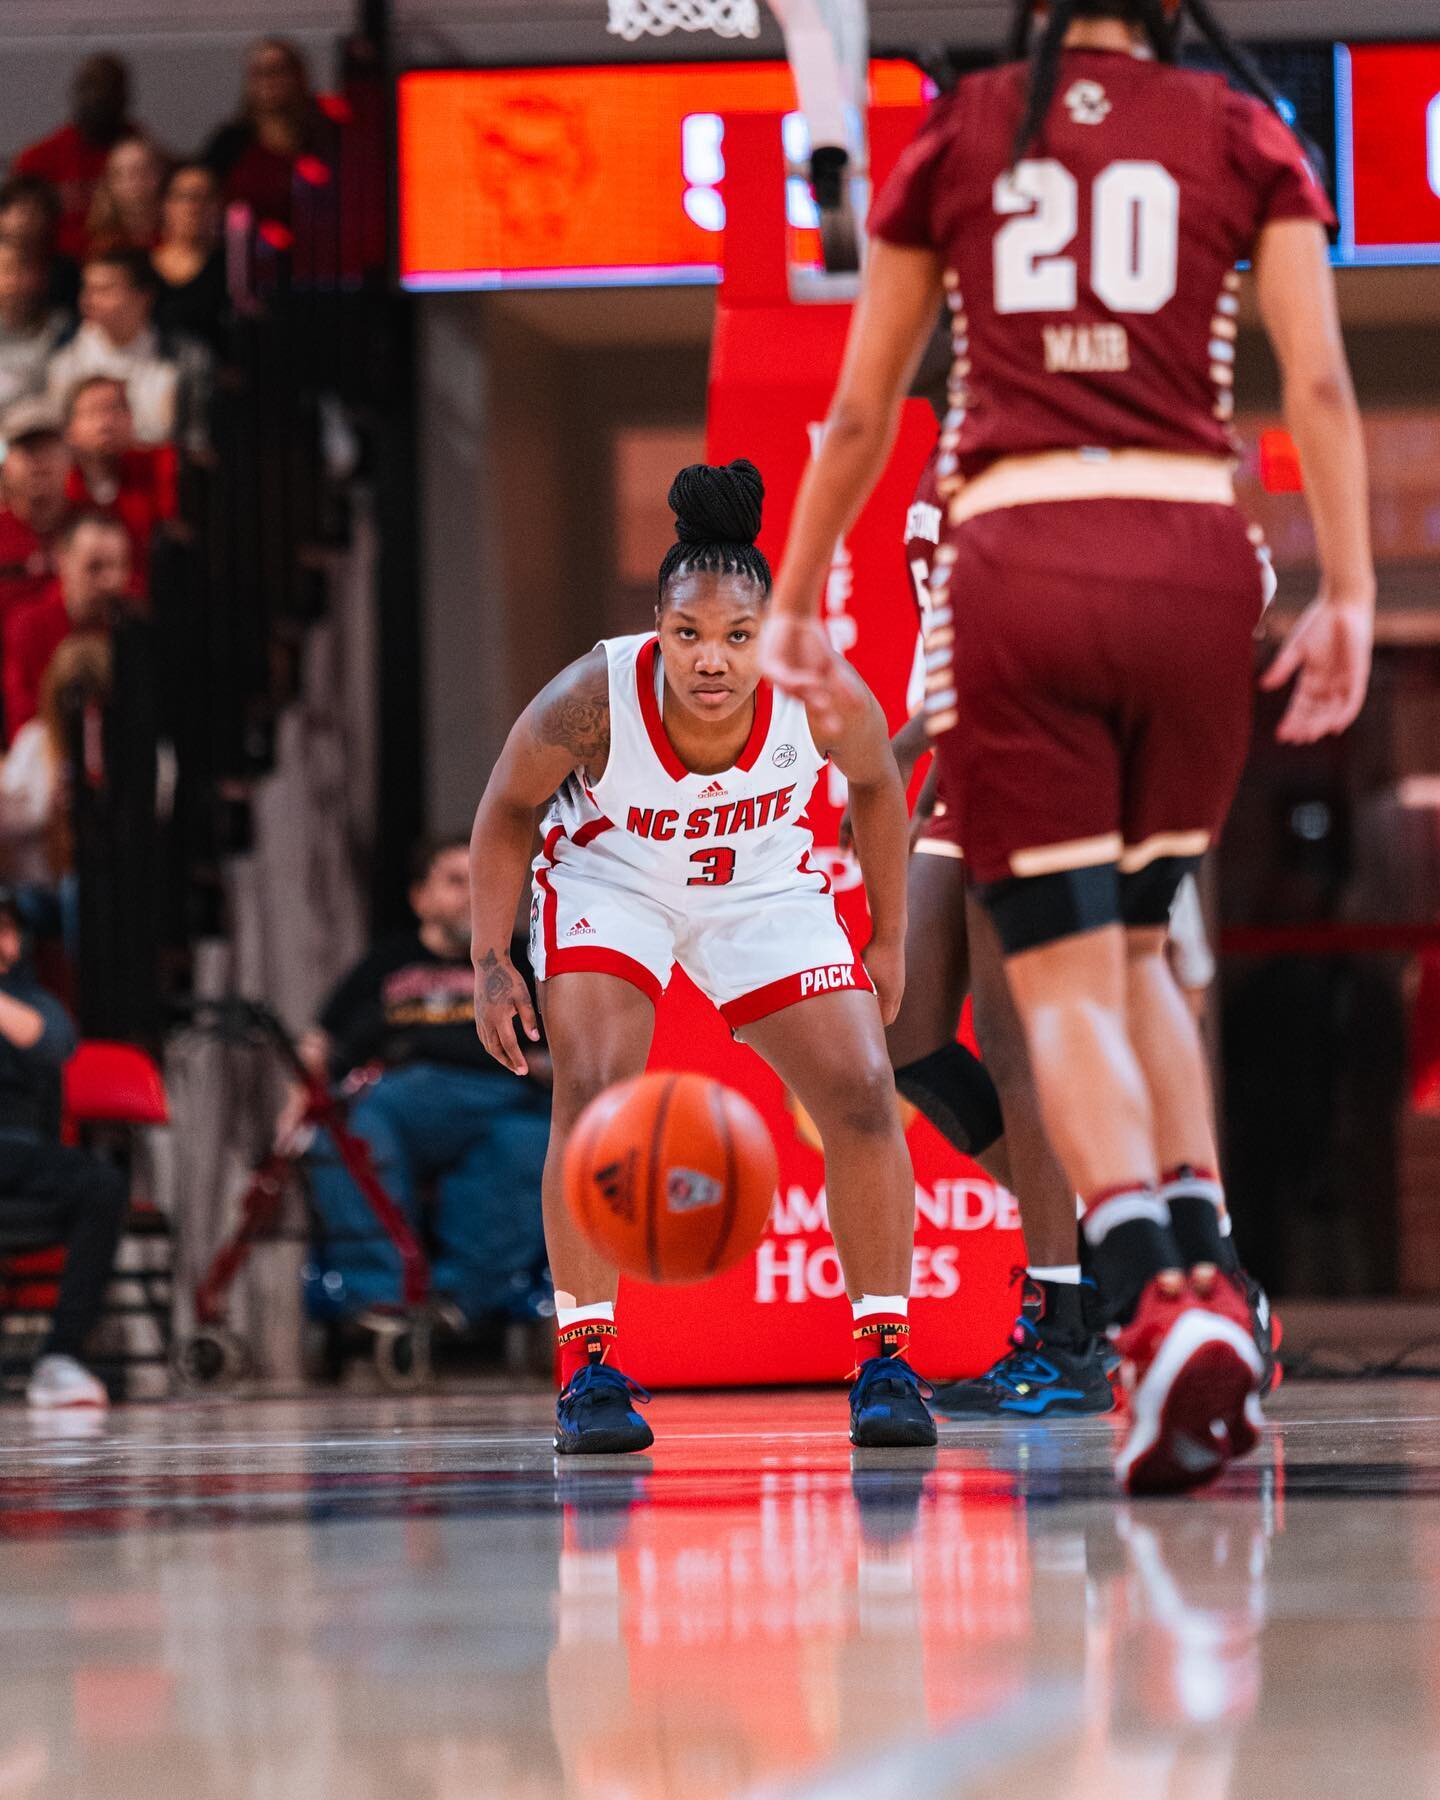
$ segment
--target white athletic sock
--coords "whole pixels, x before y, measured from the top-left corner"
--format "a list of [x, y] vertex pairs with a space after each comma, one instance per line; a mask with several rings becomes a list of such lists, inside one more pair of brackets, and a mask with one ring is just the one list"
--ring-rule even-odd
[[1169, 1227], [1169, 1210], [1150, 1187], [1141, 1187], [1108, 1195], [1086, 1211], [1082, 1226], [1087, 1240], [1092, 1248], [1101, 1243], [1112, 1228], [1131, 1221], [1146, 1220], [1164, 1229]]
[[1081, 1280], [1081, 1272], [1079, 1263], [1065, 1265], [1045, 1266], [1029, 1265], [1026, 1272], [1032, 1280], [1064, 1285], [1079, 1285]]
[[[567, 1306], [561, 1303], [562, 1296], [557, 1292], [556, 1319], [558, 1329], [565, 1330], [579, 1323], [596, 1320], [604, 1320], [613, 1323], [615, 1319], [615, 1304], [611, 1302], [594, 1303], [584, 1306], [573, 1305]], [[565, 1294], [564, 1298], [573, 1300], [573, 1296]]]
[[880, 1314], [896, 1317], [908, 1318], [908, 1297], [904, 1295], [875, 1295], [863, 1294], [851, 1304], [854, 1319], [858, 1321], [870, 1316]]

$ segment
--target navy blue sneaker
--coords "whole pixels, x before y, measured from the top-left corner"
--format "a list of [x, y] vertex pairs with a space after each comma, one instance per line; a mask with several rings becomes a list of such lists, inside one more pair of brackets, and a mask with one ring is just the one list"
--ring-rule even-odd
[[862, 1363], [850, 1390], [851, 1444], [862, 1447], [922, 1447], [936, 1444], [939, 1436], [926, 1402], [934, 1390], [902, 1357], [891, 1355], [872, 1356]]
[[632, 1399], [648, 1404], [651, 1394], [621, 1371], [603, 1363], [592, 1363], [577, 1371], [557, 1398], [554, 1449], [558, 1454], [611, 1454], [644, 1450], [654, 1442], [652, 1430], [631, 1404]]
[[1054, 1415], [1092, 1415], [1112, 1412], [1116, 1399], [1105, 1365], [1101, 1339], [1089, 1338], [1067, 1343], [1045, 1340], [1032, 1322], [1022, 1315], [1016, 1322], [1011, 1349], [980, 1377], [940, 1385], [934, 1392], [936, 1410], [946, 1417], [1004, 1417], [1039, 1419]]

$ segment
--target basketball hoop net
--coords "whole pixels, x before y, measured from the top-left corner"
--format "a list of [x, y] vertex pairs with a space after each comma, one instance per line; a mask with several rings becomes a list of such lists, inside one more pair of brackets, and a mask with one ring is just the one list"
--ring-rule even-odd
[[608, 30], [612, 33], [632, 42], [646, 35], [664, 35], [674, 30], [693, 31], [707, 30], [723, 37], [757, 37], [761, 29], [757, 0], [609, 0]]

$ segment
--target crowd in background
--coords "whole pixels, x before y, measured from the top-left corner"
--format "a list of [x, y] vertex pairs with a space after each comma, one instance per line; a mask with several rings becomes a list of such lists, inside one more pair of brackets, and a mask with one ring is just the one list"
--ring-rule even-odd
[[113, 55], [88, 57], [73, 76], [69, 120], [17, 154], [0, 189], [0, 702], [0, 880], [61, 889], [69, 871], [64, 813], [63, 734], [78, 695], [102, 701], [110, 678], [108, 644], [118, 622], [147, 616], [150, 562], [160, 533], [183, 533], [177, 495], [184, 465], [208, 458], [207, 399], [224, 359], [228, 295], [225, 222], [229, 208], [243, 208], [242, 224], [282, 251], [289, 241], [294, 180], [326, 181], [339, 153], [339, 114], [314, 94], [302, 53], [284, 40], [263, 39], [249, 52], [238, 110], [199, 147], [182, 154], [158, 129], [133, 117], [127, 67]]

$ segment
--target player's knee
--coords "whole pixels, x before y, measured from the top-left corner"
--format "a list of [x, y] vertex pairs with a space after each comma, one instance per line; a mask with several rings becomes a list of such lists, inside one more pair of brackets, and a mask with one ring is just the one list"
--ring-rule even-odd
[[1004, 954], [1009, 957], [1070, 937], [1118, 923], [1121, 918], [1121, 876], [1115, 863], [1102, 863], [1083, 868], [1027, 877], [1009, 877], [977, 886], [977, 895], [994, 923]]
[[849, 1070], [831, 1086], [825, 1119], [852, 1134], [865, 1137], [881, 1137], [899, 1130], [895, 1077], [887, 1059], [876, 1056]]
[[952, 1042], [896, 1071], [895, 1081], [899, 1092], [944, 1133], [956, 1147], [973, 1156], [991, 1147], [1003, 1133], [1004, 1127], [998, 1087], [986, 1065], [963, 1045]]
[[598, 1097], [617, 1082], [631, 1078], [637, 1072], [633, 1069], [613, 1066], [604, 1058], [569, 1067], [556, 1066], [553, 1079], [552, 1100], [552, 1116], [563, 1124], [572, 1123]]

